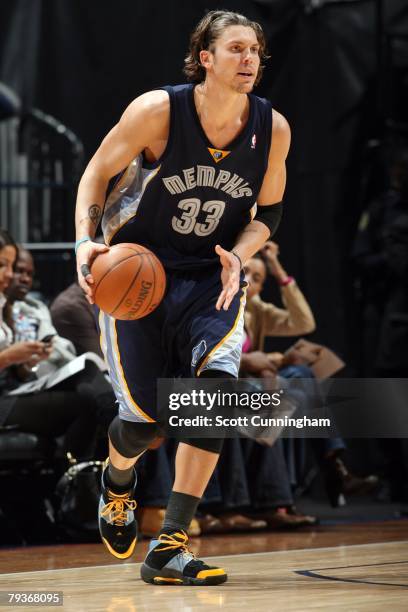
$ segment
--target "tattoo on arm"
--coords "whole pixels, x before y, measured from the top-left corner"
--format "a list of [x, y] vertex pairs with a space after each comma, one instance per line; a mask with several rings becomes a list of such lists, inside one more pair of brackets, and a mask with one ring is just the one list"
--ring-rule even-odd
[[96, 204], [94, 204], [89, 207], [88, 212], [88, 216], [91, 221], [94, 225], [96, 228], [98, 224], [101, 216], [101, 211], [100, 207]]

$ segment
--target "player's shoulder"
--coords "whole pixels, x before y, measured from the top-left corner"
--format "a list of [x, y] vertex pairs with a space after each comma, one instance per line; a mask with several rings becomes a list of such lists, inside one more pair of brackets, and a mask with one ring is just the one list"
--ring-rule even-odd
[[156, 118], [162, 114], [169, 114], [170, 105], [169, 92], [163, 89], [159, 89], [146, 92], [134, 99], [129, 105], [127, 110], [131, 113], [145, 113], [150, 116], [153, 114]]
[[290, 137], [290, 127], [288, 122], [284, 115], [275, 109], [273, 107], [272, 112], [272, 133], [274, 137], [280, 137], [284, 138], [286, 137]]
[[186, 83], [185, 84], [171, 85], [173, 86], [168, 85], [164, 86], [159, 89], [152, 90], [145, 93], [136, 98], [131, 104], [144, 109], [150, 112], [169, 112], [171, 103], [171, 98], [189, 96], [192, 88], [192, 84]]
[[154, 138], [164, 138], [167, 132], [170, 118], [170, 107], [169, 94], [164, 90], [153, 90], [145, 93], [134, 99], [125, 110], [120, 120], [120, 125], [127, 134], [137, 134], [141, 137], [149, 139]]
[[262, 97], [256, 96], [252, 97], [256, 99], [258, 108], [262, 108], [265, 113], [272, 113], [272, 138], [290, 138], [290, 127], [288, 122], [284, 115], [271, 106], [271, 102], [267, 99]]
[[281, 151], [285, 158], [290, 147], [291, 135], [291, 130], [288, 122], [284, 115], [275, 109], [272, 109], [272, 124], [271, 145], [270, 154], [273, 155]]

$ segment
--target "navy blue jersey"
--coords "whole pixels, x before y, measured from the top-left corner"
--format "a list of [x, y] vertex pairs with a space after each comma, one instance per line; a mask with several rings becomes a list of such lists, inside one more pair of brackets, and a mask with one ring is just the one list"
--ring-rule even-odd
[[170, 98], [170, 128], [167, 146], [161, 158], [154, 164], [148, 164], [141, 154], [129, 165], [107, 198], [102, 224], [105, 239], [108, 244], [131, 242], [142, 244], [153, 251], [168, 269], [198, 268], [220, 261], [214, 250], [216, 243], [228, 250], [232, 249], [240, 232], [250, 221], [254, 214], [256, 200], [267, 168], [272, 126], [272, 107], [268, 101], [249, 93], [250, 108], [247, 124], [232, 142], [222, 150], [216, 149], [208, 139], [200, 123], [195, 106], [193, 85], [165, 86]]

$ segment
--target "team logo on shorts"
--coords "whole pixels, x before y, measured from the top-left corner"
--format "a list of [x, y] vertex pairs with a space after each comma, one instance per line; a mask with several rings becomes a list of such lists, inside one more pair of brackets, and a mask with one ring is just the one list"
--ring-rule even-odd
[[192, 359], [191, 364], [194, 368], [196, 366], [201, 358], [205, 353], [207, 349], [206, 341], [205, 340], [201, 340], [192, 350]]
[[253, 134], [251, 141], [251, 148], [254, 149], [255, 149], [256, 145], [256, 134]]

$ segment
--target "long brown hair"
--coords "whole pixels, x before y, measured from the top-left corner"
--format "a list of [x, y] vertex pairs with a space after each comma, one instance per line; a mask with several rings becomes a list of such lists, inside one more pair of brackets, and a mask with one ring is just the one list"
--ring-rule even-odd
[[16, 243], [8, 232], [8, 231], [0, 227], [0, 250], [4, 248], [6, 246], [12, 246], [14, 247], [16, 251], [16, 255], [17, 255], [18, 249]]
[[[18, 256], [18, 249], [17, 245], [11, 236], [8, 231], [0, 227], [0, 250], [7, 246], [13, 246], [16, 252], [16, 261]], [[11, 307], [8, 301], [4, 308], [3, 316], [5, 321], [9, 327], [13, 329], [13, 325], [11, 311]]]
[[209, 11], [201, 20], [191, 34], [189, 52], [184, 61], [184, 72], [190, 82], [199, 83], [204, 81], [206, 77], [206, 69], [201, 65], [200, 58], [200, 51], [205, 50], [212, 50], [215, 42], [220, 36], [226, 27], [236, 25], [253, 28], [260, 46], [259, 55], [261, 61], [255, 83], [256, 86], [261, 79], [264, 67], [263, 62], [268, 59], [265, 37], [262, 28], [259, 23], [250, 20], [246, 17], [238, 13], [224, 10]]

